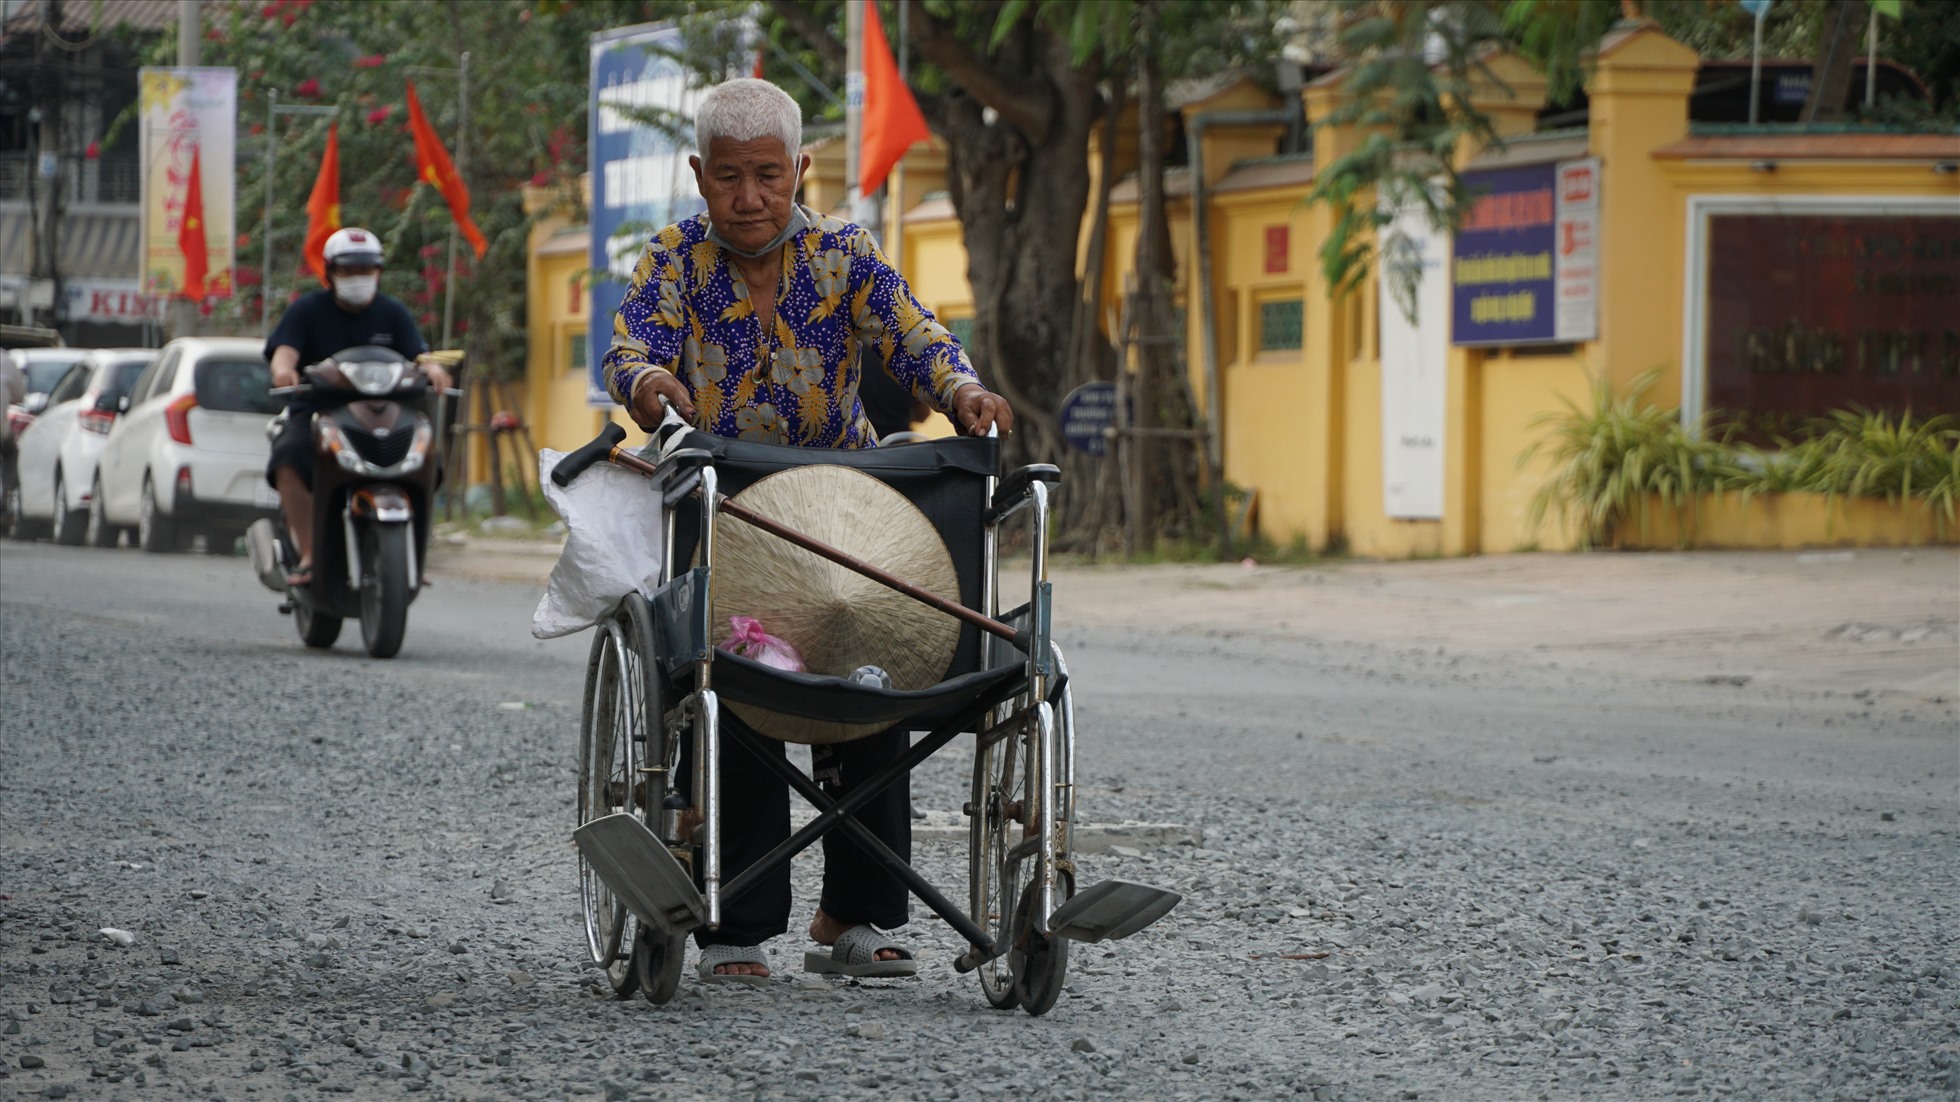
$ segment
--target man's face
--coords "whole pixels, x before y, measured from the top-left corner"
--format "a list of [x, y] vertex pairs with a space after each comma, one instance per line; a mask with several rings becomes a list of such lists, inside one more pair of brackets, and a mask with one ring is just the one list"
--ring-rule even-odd
[[707, 204], [712, 224], [721, 237], [739, 248], [752, 251], [764, 247], [789, 224], [799, 175], [810, 164], [808, 155], [792, 156], [779, 138], [769, 137], [743, 141], [718, 138], [711, 141], [705, 157], [689, 157], [701, 194]]

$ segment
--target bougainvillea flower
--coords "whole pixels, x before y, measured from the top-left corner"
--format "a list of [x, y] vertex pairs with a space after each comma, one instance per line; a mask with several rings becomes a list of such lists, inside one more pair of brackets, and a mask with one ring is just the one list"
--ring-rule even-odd
[[386, 122], [392, 112], [392, 105], [388, 105], [369, 112], [366, 117], [367, 122], [372, 125], [378, 125]]
[[317, 78], [309, 78], [295, 87], [295, 95], [307, 97], [318, 97], [320, 90], [320, 84]]
[[357, 68], [371, 69], [381, 67], [385, 62], [385, 56], [381, 54], [372, 54], [353, 60], [352, 65]]

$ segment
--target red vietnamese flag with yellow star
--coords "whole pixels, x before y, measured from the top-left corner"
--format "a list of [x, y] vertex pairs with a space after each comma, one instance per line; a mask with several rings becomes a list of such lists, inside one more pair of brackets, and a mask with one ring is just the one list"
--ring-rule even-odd
[[418, 178], [436, 188], [444, 197], [462, 235], [480, 260], [487, 249], [487, 243], [470, 216], [470, 196], [465, 184], [422, 110], [414, 85], [411, 80], [407, 85], [407, 101], [410, 127], [414, 141]]
[[208, 250], [204, 215], [199, 147], [193, 145], [185, 198], [181, 214], [178, 242], [185, 263], [181, 295], [188, 298], [201, 299], [207, 296]]
[[330, 127], [325, 153], [312, 191], [306, 205], [308, 220], [303, 249], [306, 264], [322, 282], [326, 283], [325, 243], [341, 226], [339, 195], [339, 152], [336, 121]]

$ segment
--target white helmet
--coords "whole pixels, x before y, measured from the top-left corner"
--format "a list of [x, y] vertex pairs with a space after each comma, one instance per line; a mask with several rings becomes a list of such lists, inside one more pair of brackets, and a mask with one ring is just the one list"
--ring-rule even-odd
[[339, 230], [331, 235], [325, 243], [323, 250], [325, 264], [330, 269], [339, 264], [380, 267], [383, 263], [383, 250], [381, 241], [376, 235], [362, 228], [348, 227]]

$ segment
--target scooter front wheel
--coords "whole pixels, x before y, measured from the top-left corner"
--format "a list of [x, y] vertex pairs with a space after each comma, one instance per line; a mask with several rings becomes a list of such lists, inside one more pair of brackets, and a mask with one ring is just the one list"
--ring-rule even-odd
[[317, 611], [302, 601], [295, 601], [293, 612], [295, 625], [304, 644], [310, 648], [323, 649], [332, 647], [341, 632], [343, 617]]
[[398, 653], [404, 638], [409, 600], [407, 524], [367, 524], [362, 534], [363, 576], [360, 581], [361, 624], [364, 643], [370, 655], [376, 658], [391, 658]]

